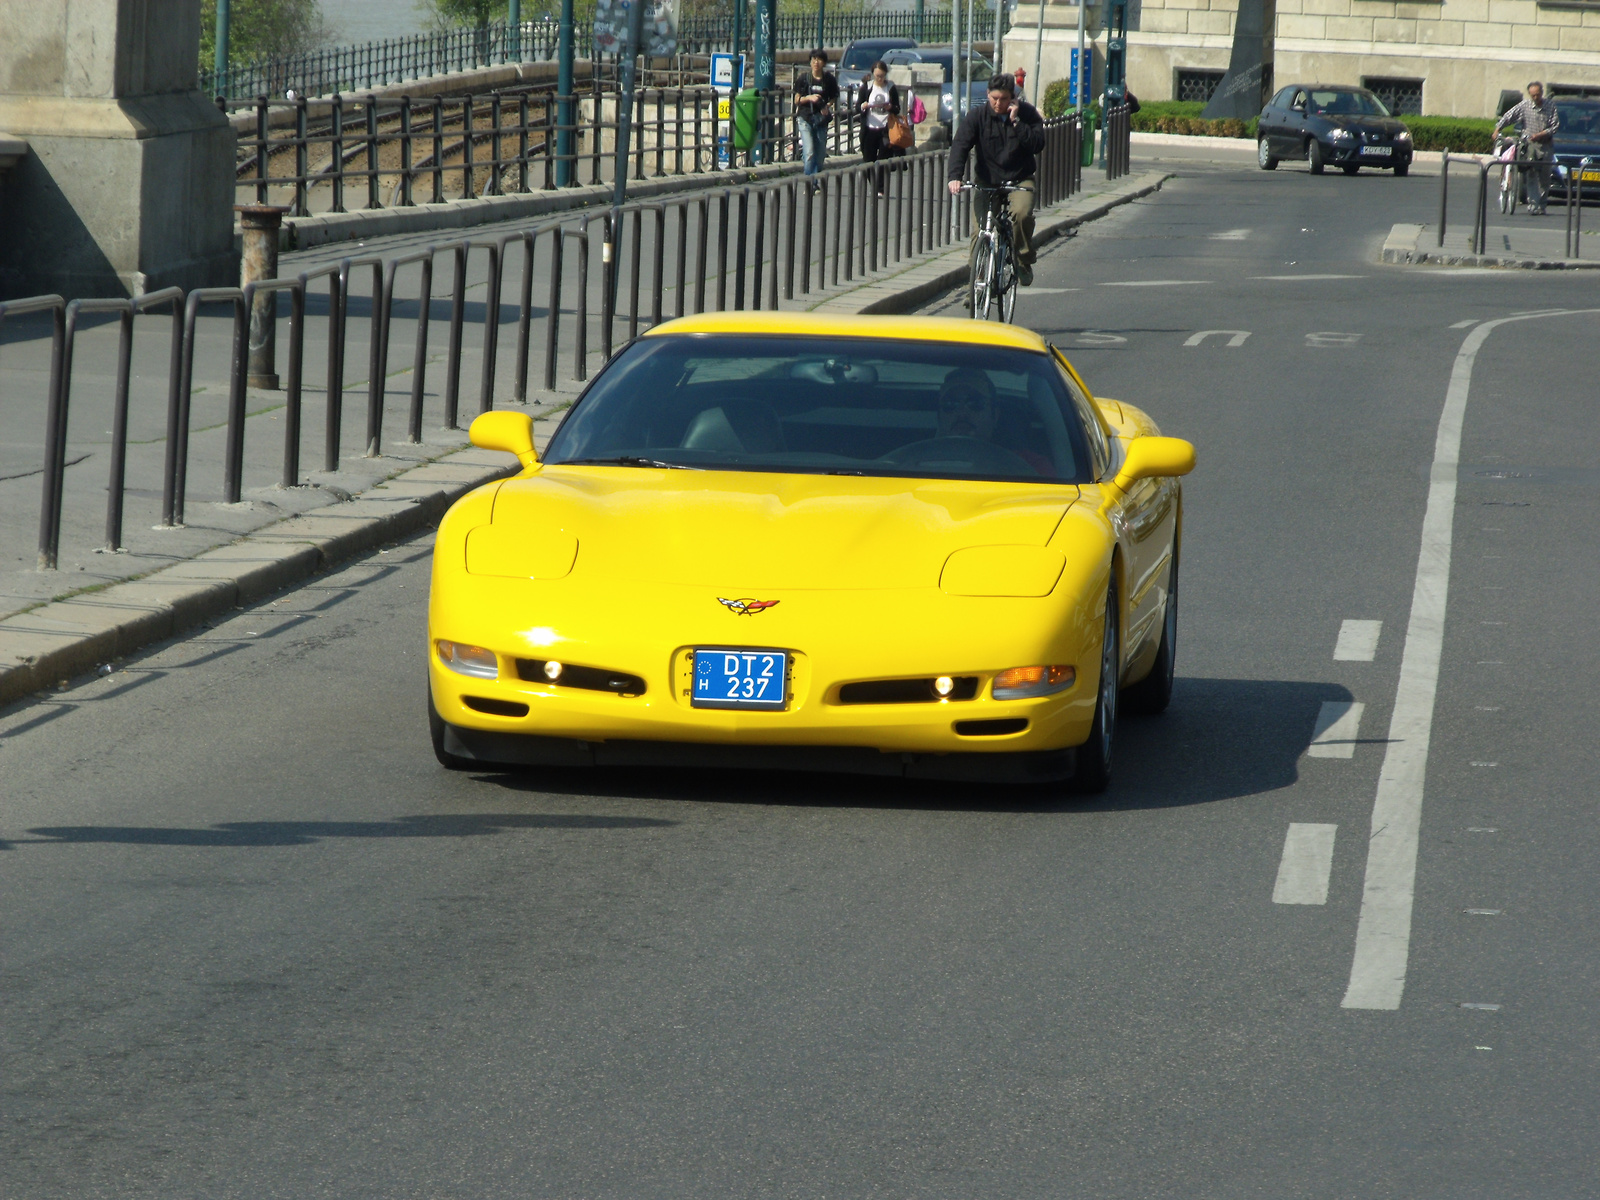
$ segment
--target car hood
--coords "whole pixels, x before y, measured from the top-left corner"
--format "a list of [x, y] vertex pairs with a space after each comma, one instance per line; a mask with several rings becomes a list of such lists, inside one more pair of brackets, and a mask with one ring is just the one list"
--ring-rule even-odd
[[1565, 156], [1580, 157], [1586, 155], [1600, 158], [1600, 136], [1589, 134], [1565, 136], [1559, 130], [1552, 136], [1552, 152]]
[[1397, 119], [1372, 116], [1326, 116], [1322, 118], [1333, 128], [1342, 128], [1357, 132], [1369, 131], [1386, 133], [1392, 137], [1405, 129], [1404, 123]]
[[527, 529], [528, 537], [572, 537], [579, 543], [573, 577], [612, 578], [627, 586], [662, 584], [704, 585], [743, 594], [763, 589], [869, 589], [935, 587], [948, 554], [963, 547], [986, 545], [1045, 545], [1079, 492], [1074, 485], [1058, 485], [553, 465], [503, 484], [495, 498], [492, 523]]

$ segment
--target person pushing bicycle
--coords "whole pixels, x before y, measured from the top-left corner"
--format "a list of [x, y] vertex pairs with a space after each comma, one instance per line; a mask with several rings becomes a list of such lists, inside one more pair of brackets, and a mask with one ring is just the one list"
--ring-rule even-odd
[[1507, 125], [1518, 124], [1526, 141], [1526, 156], [1534, 164], [1526, 168], [1527, 198], [1530, 215], [1544, 215], [1551, 181], [1549, 163], [1553, 133], [1561, 127], [1559, 114], [1553, 102], [1546, 101], [1542, 83], [1535, 81], [1528, 83], [1525, 99], [1506, 111], [1493, 128], [1496, 136]]
[[[973, 243], [977, 240], [986, 213], [1005, 199], [1012, 215], [1012, 246], [1019, 283], [1027, 287], [1033, 283], [1034, 182], [1037, 154], [1043, 149], [1046, 139], [1043, 118], [1036, 108], [1017, 97], [1015, 78], [1002, 72], [990, 78], [986, 104], [969, 112], [955, 132], [948, 160], [948, 187], [953, 196], [960, 191], [969, 153], [974, 156]], [[998, 185], [1012, 185], [1016, 190], [998, 192]]]

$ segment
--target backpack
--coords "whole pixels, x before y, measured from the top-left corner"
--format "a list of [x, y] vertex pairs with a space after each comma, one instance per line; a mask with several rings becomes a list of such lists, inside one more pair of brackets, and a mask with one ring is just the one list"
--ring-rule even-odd
[[920, 97], [913, 94], [909, 111], [910, 120], [913, 125], [922, 124], [927, 118], [927, 110]]

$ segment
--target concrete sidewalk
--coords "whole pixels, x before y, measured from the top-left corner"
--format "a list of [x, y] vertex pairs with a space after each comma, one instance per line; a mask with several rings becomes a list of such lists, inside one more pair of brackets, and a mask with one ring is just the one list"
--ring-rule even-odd
[[[282, 490], [258, 474], [242, 506], [223, 505], [190, 491], [195, 525], [169, 531], [170, 550], [125, 563], [148, 569], [12, 573], [31, 576], [35, 596], [12, 588], [0, 598], [10, 612], [0, 617], [0, 706], [96, 669], [107, 670], [121, 657], [309, 577], [351, 556], [433, 525], [454, 500], [483, 484], [515, 472], [504, 455], [465, 448], [462, 431], [433, 430], [420, 446], [404, 445], [394, 429], [384, 457], [342, 460], [336, 476], [307, 471], [312, 485]], [[781, 305], [839, 313], [907, 312], [965, 279], [967, 250], [964, 244], [854, 285]], [[1038, 238], [1043, 243], [1159, 188], [1168, 174], [1145, 171], [1109, 184], [1090, 174], [1084, 193], [1038, 215]], [[558, 423], [562, 404], [529, 407], [541, 448]], [[256, 420], [276, 420], [273, 393], [251, 393]], [[477, 411], [475, 386], [465, 385], [462, 403], [463, 424]], [[221, 440], [221, 426], [198, 429], [192, 448], [198, 449], [203, 437]], [[160, 456], [158, 438], [145, 446], [148, 470]], [[13, 516], [29, 528], [38, 510], [16, 511]], [[306, 425], [313, 428], [317, 419], [308, 390]], [[363, 362], [359, 348], [350, 347], [350, 363]], [[130, 442], [129, 479], [134, 477], [134, 448]], [[397, 352], [394, 360], [409, 363], [409, 352]], [[360, 424], [353, 404], [347, 424]], [[36, 485], [36, 471], [19, 476]]]
[[[1449, 267], [1494, 267], [1551, 270], [1600, 268], [1600, 228], [1582, 231], [1578, 258], [1566, 256], [1565, 211], [1552, 206], [1546, 217], [1532, 217], [1520, 212], [1509, 218], [1493, 213], [1487, 232], [1487, 247], [1481, 255], [1472, 248], [1470, 222], [1447, 227], [1442, 247], [1439, 243], [1436, 225], [1395, 224], [1381, 249], [1380, 260], [1387, 263]], [[1600, 227], [1600, 213], [1590, 213], [1590, 218]]]

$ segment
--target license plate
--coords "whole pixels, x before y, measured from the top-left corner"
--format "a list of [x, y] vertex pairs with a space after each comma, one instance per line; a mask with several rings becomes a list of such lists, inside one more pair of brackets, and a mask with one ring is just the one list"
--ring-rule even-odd
[[783, 710], [786, 705], [787, 655], [785, 651], [742, 648], [696, 648], [694, 654], [692, 707], [702, 708], [757, 710]]
[[1384, 146], [1362, 146], [1361, 153], [1365, 155], [1384, 156], [1388, 156], [1392, 154], [1392, 147]]
[[1581, 174], [1580, 178], [1582, 183], [1593, 183], [1600, 182], [1600, 171], [1584, 170]]

